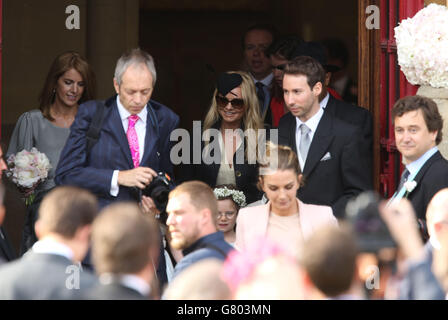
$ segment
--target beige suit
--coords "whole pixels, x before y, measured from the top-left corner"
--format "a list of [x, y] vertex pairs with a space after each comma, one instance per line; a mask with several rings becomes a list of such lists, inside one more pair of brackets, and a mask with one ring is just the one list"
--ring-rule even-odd
[[[266, 235], [270, 213], [270, 201], [264, 205], [243, 208], [239, 211], [236, 226], [236, 241], [235, 245], [240, 251], [246, 248], [253, 242]], [[297, 199], [299, 208], [299, 215], [301, 230], [304, 240], [306, 240], [312, 235], [315, 230], [324, 225], [329, 224], [337, 225], [337, 220], [334, 216], [331, 207], [327, 206], [306, 204]]]

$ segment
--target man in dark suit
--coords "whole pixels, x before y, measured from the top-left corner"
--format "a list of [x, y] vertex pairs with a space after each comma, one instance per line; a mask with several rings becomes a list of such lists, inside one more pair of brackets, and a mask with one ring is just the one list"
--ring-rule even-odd
[[[158, 172], [162, 171], [172, 175], [173, 170], [170, 158], [170, 150], [172, 145], [170, 141], [170, 134], [178, 126], [179, 118], [175, 113], [165, 106], [155, 101], [150, 100], [156, 80], [156, 73], [152, 57], [139, 49], [135, 49], [119, 58], [115, 71], [114, 85], [117, 95], [108, 99], [105, 103], [104, 118], [98, 140], [88, 154], [86, 149], [87, 141], [86, 135], [98, 104], [94, 101], [90, 101], [81, 105], [71, 129], [70, 135], [60, 157], [55, 180], [58, 185], [68, 184], [83, 187], [97, 195], [101, 208], [116, 200], [139, 200], [138, 189], [142, 189], [149, 185]], [[153, 212], [156, 210], [152, 199], [143, 196], [142, 203], [144, 210]]]
[[91, 225], [98, 211], [97, 199], [89, 192], [75, 187], [64, 186], [52, 190], [44, 199], [39, 210], [39, 217], [36, 223], [35, 228], [39, 241], [34, 244], [31, 250], [20, 259], [4, 265], [0, 269], [0, 299], [14, 300], [19, 299], [75, 299], [79, 293], [93, 285], [96, 279], [88, 270], [82, 271], [78, 263], [83, 259], [88, 249]]
[[441, 189], [448, 187], [448, 161], [444, 159], [436, 146], [442, 141], [442, 136], [443, 120], [434, 101], [428, 98], [420, 96], [408, 96], [397, 101], [392, 110], [392, 118], [394, 122], [395, 139], [397, 147], [401, 154], [406, 168], [403, 172], [397, 191], [392, 200], [398, 200], [404, 197], [410, 200], [415, 210], [418, 219], [424, 222], [427, 207], [433, 196]]
[[244, 34], [242, 40], [244, 55], [244, 61], [248, 69], [250, 75], [254, 81], [260, 105], [260, 114], [264, 123], [270, 126], [272, 125], [272, 114], [269, 106], [271, 98], [271, 94], [270, 91], [272, 86], [273, 76], [270, 60], [265, 53], [266, 50], [274, 40], [276, 35], [276, 31], [274, 27], [268, 24], [255, 24], [247, 29]]
[[92, 227], [92, 255], [99, 277], [99, 283], [88, 292], [84, 298], [98, 300], [138, 300], [147, 299], [151, 296], [157, 296], [158, 292], [151, 292], [151, 286], [154, 280], [159, 248], [159, 235], [157, 222], [149, 215], [143, 215], [140, 209], [136, 204], [128, 203], [115, 203], [104, 209]]
[[320, 63], [308, 56], [298, 56], [286, 65], [283, 81], [284, 99], [290, 112], [281, 118], [279, 125], [279, 144], [290, 146], [298, 155], [300, 164], [305, 178], [305, 185], [299, 189], [298, 195], [301, 200], [306, 203], [331, 206], [336, 217], [341, 218], [345, 217], [345, 207], [348, 200], [362, 192], [372, 188], [371, 173], [366, 168], [369, 162], [366, 155], [361, 152], [360, 128], [334, 117], [330, 112], [326, 112], [320, 107], [319, 100], [325, 78], [325, 73]]
[[[101, 208], [115, 201], [140, 201], [140, 190], [149, 185], [158, 172], [164, 172], [172, 176], [173, 169], [170, 157], [170, 152], [172, 145], [170, 141], [170, 133], [178, 126], [179, 118], [175, 113], [165, 106], [153, 100], [150, 100], [156, 80], [156, 72], [153, 59], [149, 54], [139, 49], [135, 49], [124, 55], [118, 60], [115, 70], [114, 85], [117, 95], [106, 100], [102, 125], [97, 142], [88, 153], [86, 147], [88, 143], [86, 135], [97, 107], [97, 102], [91, 100], [81, 105], [71, 129], [70, 135], [62, 152], [56, 173], [55, 181], [57, 185], [74, 185], [88, 189], [98, 197]], [[152, 199], [142, 195], [141, 200], [142, 209], [146, 212], [155, 215], [158, 211]], [[160, 259], [160, 277], [166, 279], [164, 272], [164, 259]], [[163, 247], [160, 255], [163, 257]]]
[[362, 134], [360, 146], [362, 149], [362, 153], [369, 161], [369, 166], [365, 169], [372, 171], [373, 147], [373, 119], [370, 112], [364, 108], [355, 105], [335, 98], [329, 91], [328, 84], [329, 84], [333, 73], [339, 69], [337, 66], [328, 64], [328, 61], [324, 46], [318, 42], [304, 42], [299, 45], [294, 54], [294, 56], [304, 55], [309, 56], [317, 60], [323, 67], [325, 71], [325, 80], [322, 86], [322, 92], [319, 97], [319, 101], [322, 108], [333, 116], [344, 121], [360, 128]]

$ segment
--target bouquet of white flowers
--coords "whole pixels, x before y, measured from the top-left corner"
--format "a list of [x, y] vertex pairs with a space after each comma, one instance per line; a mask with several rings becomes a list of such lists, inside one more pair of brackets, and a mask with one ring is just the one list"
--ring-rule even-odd
[[397, 48], [398, 62], [408, 81], [414, 85], [424, 85], [436, 88], [448, 88], [448, 7], [435, 4], [431, 4], [420, 10], [414, 17], [403, 20], [394, 30]]
[[30, 150], [32, 151], [23, 150], [14, 155], [10, 155], [7, 160], [8, 166], [7, 176], [16, 184], [24, 196], [26, 205], [30, 205], [33, 201], [35, 196], [34, 192], [37, 186], [47, 178], [49, 171], [52, 167], [46, 155], [40, 152], [34, 147]]

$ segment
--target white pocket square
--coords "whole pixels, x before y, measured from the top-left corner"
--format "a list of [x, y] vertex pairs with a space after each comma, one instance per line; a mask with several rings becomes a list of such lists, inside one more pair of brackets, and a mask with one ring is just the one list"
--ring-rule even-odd
[[331, 155], [328, 151], [322, 158], [320, 161], [326, 161], [331, 159]]

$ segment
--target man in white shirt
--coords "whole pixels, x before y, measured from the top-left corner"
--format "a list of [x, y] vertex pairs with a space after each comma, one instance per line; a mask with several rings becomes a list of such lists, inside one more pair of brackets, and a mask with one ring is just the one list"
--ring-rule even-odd
[[392, 118], [394, 123], [395, 139], [396, 145], [403, 158], [403, 161], [406, 167], [402, 174], [397, 190], [393, 197], [394, 201], [403, 198], [408, 198], [411, 202], [418, 218], [422, 223], [424, 221], [428, 204], [434, 195], [441, 189], [448, 187], [448, 161], [444, 159], [438, 150], [437, 146], [442, 140], [442, 136], [443, 120], [434, 101], [428, 98], [420, 96], [408, 96], [397, 101], [392, 110]]
[[54, 189], [42, 201], [39, 211], [39, 217], [35, 226], [37, 236], [39, 241], [34, 244], [31, 250], [20, 259], [0, 267], [0, 299], [14, 300], [47, 299], [70, 299], [77, 298], [80, 293], [94, 284], [96, 277], [87, 270], [82, 270], [79, 263], [84, 257], [88, 250], [91, 225], [98, 212], [97, 200], [90, 192], [74, 187], [65, 186]]
[[[88, 144], [87, 134], [98, 107], [98, 101], [89, 101], [81, 105], [71, 129], [70, 135], [62, 152], [56, 173], [55, 181], [57, 185], [74, 185], [88, 189], [97, 196], [101, 208], [116, 200], [127, 201], [140, 201], [139, 191], [149, 185], [159, 171], [173, 176], [173, 168], [170, 158], [170, 151], [173, 144], [170, 140], [170, 134], [178, 126], [179, 118], [175, 113], [165, 106], [151, 99], [156, 80], [156, 72], [153, 59], [149, 54], [139, 49], [135, 49], [119, 58], [115, 69], [114, 86], [117, 94], [104, 102], [103, 118], [97, 142], [93, 146], [89, 152], [87, 148]], [[141, 202], [143, 209], [147, 212], [156, 213], [156, 208], [151, 198], [143, 197]]]
[[274, 40], [276, 31], [272, 26], [265, 24], [256, 24], [247, 29], [243, 37], [243, 47], [245, 64], [247, 65], [249, 73], [253, 79], [256, 87], [257, 94], [260, 104], [260, 114], [265, 123], [272, 125], [272, 117], [269, 106], [270, 105], [271, 95], [270, 91], [271, 89], [273, 78], [272, 68], [270, 59], [266, 55], [266, 50]]
[[336, 117], [331, 113], [323, 111], [321, 103], [326, 103], [325, 99], [319, 104], [319, 100], [325, 79], [325, 73], [321, 63], [308, 56], [298, 56], [285, 65], [283, 83], [284, 101], [290, 112], [286, 114], [280, 119], [278, 132], [279, 138], [279, 144], [289, 146], [297, 153], [302, 171], [305, 178], [305, 185], [298, 190], [298, 197], [305, 203], [331, 206], [336, 217], [342, 219], [345, 215], [345, 207], [348, 201], [363, 191], [371, 190], [372, 184], [370, 170], [365, 170], [368, 166], [368, 159], [361, 151], [361, 133], [359, 128]]
[[[92, 257], [99, 276], [99, 284], [90, 290], [84, 298], [88, 299], [115, 300], [138, 300], [145, 299], [158, 294], [150, 291], [156, 276], [156, 269], [159, 250], [159, 234], [157, 222], [149, 215], [143, 215], [138, 205], [130, 203], [116, 203], [105, 208], [92, 226]], [[157, 286], [153, 286], [156, 290]]]

